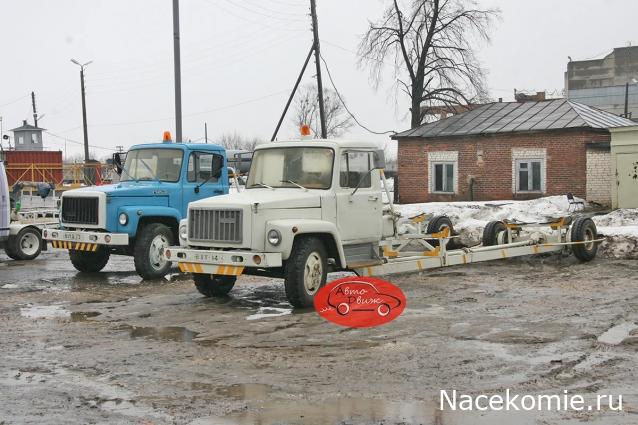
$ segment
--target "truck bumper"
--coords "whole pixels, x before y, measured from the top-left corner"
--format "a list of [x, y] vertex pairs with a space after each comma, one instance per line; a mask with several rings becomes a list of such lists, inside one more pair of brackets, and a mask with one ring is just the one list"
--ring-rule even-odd
[[80, 231], [74, 231], [53, 229], [43, 229], [43, 239], [51, 242], [52, 248], [86, 251], [96, 251], [98, 246], [102, 245], [111, 246], [126, 246], [130, 243], [128, 234], [109, 233]]
[[254, 268], [274, 268], [282, 266], [282, 258], [280, 253], [270, 253], [247, 251], [219, 251], [203, 249], [189, 249], [175, 246], [177, 247], [171, 247], [164, 251], [164, 256], [167, 260], [178, 262], [178, 266], [181, 272], [187, 273], [210, 274], [236, 276], [241, 275], [245, 267]]

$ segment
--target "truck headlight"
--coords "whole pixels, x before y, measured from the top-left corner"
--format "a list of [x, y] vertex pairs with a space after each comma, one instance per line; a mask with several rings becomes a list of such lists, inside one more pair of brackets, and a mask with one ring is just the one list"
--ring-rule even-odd
[[128, 215], [125, 213], [121, 213], [119, 216], [119, 224], [123, 226], [125, 226], [128, 222]]
[[268, 232], [268, 241], [271, 245], [276, 246], [280, 244], [282, 238], [281, 234], [278, 230], [274, 229], [273, 229]]
[[186, 225], [182, 225], [179, 229], [179, 238], [185, 241], [187, 240], [188, 232], [187, 226]]

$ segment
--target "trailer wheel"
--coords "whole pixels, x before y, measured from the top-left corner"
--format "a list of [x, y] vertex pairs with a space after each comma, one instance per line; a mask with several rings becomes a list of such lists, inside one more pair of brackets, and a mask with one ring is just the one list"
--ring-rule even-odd
[[572, 242], [586, 242], [578, 244], [572, 246], [572, 250], [576, 258], [583, 262], [588, 262], [594, 259], [597, 253], [598, 247], [597, 243], [592, 241], [597, 238], [597, 230], [594, 222], [590, 218], [582, 217], [578, 217], [574, 221], [570, 229]]
[[485, 226], [483, 233], [482, 242], [483, 246], [492, 246], [499, 245], [498, 238], [499, 234], [504, 231], [507, 231], [507, 226], [501, 221], [491, 221]]
[[106, 246], [101, 245], [97, 247], [96, 251], [89, 251], [69, 250], [69, 256], [72, 263], [76, 270], [85, 273], [96, 273], [102, 270], [108, 263], [110, 256], [110, 252]]
[[[426, 229], [426, 233], [429, 234], [436, 233], [441, 231], [446, 227], [450, 229], [450, 236], [454, 235], [454, 231], [452, 223], [448, 216], [435, 216], [429, 221]], [[431, 245], [435, 247], [439, 245], [439, 240], [435, 239], [428, 241]], [[448, 249], [453, 247], [454, 240], [448, 241]]]
[[146, 280], [158, 279], [167, 274], [172, 264], [172, 262], [164, 258], [162, 254], [165, 249], [173, 245], [173, 234], [170, 228], [163, 224], [159, 223], [153, 223], [145, 226], [141, 229], [136, 241], [134, 249], [134, 261], [136, 270], [139, 276]]
[[326, 249], [322, 241], [315, 237], [301, 237], [295, 239], [290, 257], [286, 263], [284, 275], [285, 290], [288, 301], [295, 307], [309, 307], [313, 305], [314, 297], [321, 287], [325, 285], [327, 277], [327, 258]]
[[40, 255], [42, 248], [41, 232], [37, 229], [32, 227], [25, 227], [17, 235], [9, 237], [6, 252], [9, 257], [15, 260], [32, 260], [36, 258]]
[[236, 276], [228, 276], [204, 274], [194, 274], [193, 277], [196, 288], [201, 294], [208, 298], [226, 296], [233, 288], [237, 278]]

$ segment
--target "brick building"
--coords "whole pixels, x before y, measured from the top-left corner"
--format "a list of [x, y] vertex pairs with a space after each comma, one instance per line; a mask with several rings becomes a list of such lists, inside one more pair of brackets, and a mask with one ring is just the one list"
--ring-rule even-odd
[[486, 104], [476, 109], [406, 131], [392, 137], [398, 141], [398, 173], [399, 199], [401, 203], [474, 200], [530, 199], [550, 195], [562, 195], [569, 193], [606, 205], [610, 204], [611, 176], [609, 145], [611, 128], [635, 125], [634, 122], [594, 108], [563, 99], [535, 102], [520, 102]]

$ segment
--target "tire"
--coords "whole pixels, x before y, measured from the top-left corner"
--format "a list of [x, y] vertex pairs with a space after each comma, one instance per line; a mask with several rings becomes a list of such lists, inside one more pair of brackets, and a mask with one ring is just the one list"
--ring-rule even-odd
[[15, 260], [32, 260], [36, 258], [40, 255], [42, 248], [42, 239], [40, 231], [38, 229], [31, 227], [25, 227], [17, 235], [9, 237], [6, 252], [9, 257]]
[[[597, 230], [593, 221], [589, 218], [581, 217], [577, 217], [572, 224], [570, 229], [572, 242], [583, 242], [589, 240], [593, 240], [597, 238]], [[573, 245], [572, 250], [576, 258], [582, 262], [588, 262], [593, 260], [596, 256], [598, 248], [598, 244], [594, 242], [589, 243]]]
[[498, 245], [498, 234], [503, 231], [507, 231], [507, 226], [501, 221], [490, 221], [486, 226], [483, 231], [482, 242], [483, 246], [493, 246]]
[[146, 280], [158, 279], [166, 275], [172, 266], [172, 262], [165, 260], [162, 256], [163, 250], [173, 245], [174, 240], [173, 233], [170, 228], [163, 224], [159, 223], [153, 223], [145, 226], [140, 230], [136, 240], [133, 252], [135, 267], [139, 276]]
[[94, 251], [87, 251], [69, 250], [70, 259], [76, 270], [85, 273], [96, 273], [101, 271], [108, 263], [110, 256], [110, 250], [105, 246], [101, 245]]
[[222, 297], [227, 295], [233, 288], [237, 278], [236, 276], [227, 276], [203, 274], [194, 274], [193, 276], [195, 285], [198, 291], [207, 298], [216, 297]]
[[298, 237], [294, 242], [290, 258], [287, 260], [284, 273], [284, 279], [285, 291], [288, 301], [295, 307], [303, 308], [312, 306], [314, 301], [314, 297], [318, 290], [325, 285], [327, 277], [327, 258], [326, 249], [323, 243], [319, 238], [313, 237]]
[[[454, 235], [454, 231], [452, 223], [448, 216], [435, 216], [429, 221], [426, 229], [426, 233], [429, 234], [436, 233], [442, 231], [446, 227], [450, 228], [450, 235]], [[433, 240], [429, 240], [428, 243], [434, 247], [439, 246], [439, 240], [435, 239]], [[448, 242], [447, 247], [451, 249], [454, 241], [453, 239]]]

